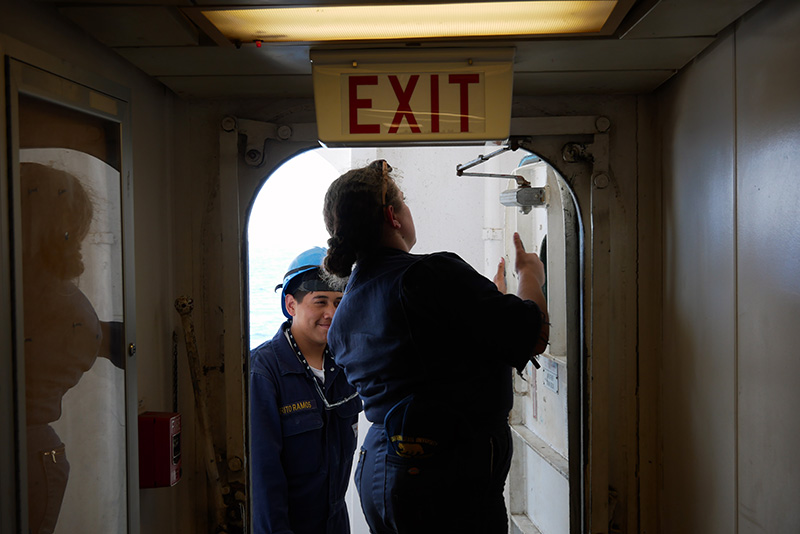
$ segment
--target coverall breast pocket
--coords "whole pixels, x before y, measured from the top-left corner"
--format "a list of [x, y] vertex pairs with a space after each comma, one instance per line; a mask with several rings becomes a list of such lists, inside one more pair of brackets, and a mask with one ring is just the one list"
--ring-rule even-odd
[[316, 410], [294, 412], [281, 417], [281, 421], [284, 443], [282, 454], [284, 467], [288, 475], [296, 475], [312, 473], [318, 471], [322, 465], [322, 457], [319, 451], [323, 438], [322, 434], [323, 422], [321, 417]]
[[357, 397], [334, 409], [335, 414], [343, 421], [351, 421], [350, 426], [353, 432], [342, 436], [343, 447], [347, 450], [354, 450], [358, 437], [358, 415], [362, 410], [361, 398]]

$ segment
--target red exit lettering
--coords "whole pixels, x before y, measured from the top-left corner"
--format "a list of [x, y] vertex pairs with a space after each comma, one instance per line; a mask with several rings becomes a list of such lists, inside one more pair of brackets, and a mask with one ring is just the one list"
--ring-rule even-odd
[[460, 109], [461, 123], [461, 132], [469, 132], [469, 84], [480, 82], [478, 74], [453, 74], [449, 76], [449, 82], [452, 84], [456, 84], [460, 85], [460, 89], [461, 105]]
[[[447, 117], [457, 116], [460, 133], [469, 132], [471, 111], [470, 103], [470, 85], [480, 84], [480, 75], [476, 73], [447, 75], [445, 86], [441, 87], [440, 74], [429, 74], [429, 84], [419, 84], [421, 74], [410, 74], [404, 86], [399, 75], [359, 75], [349, 76], [347, 81], [349, 134], [380, 134], [382, 123], [389, 134], [397, 134], [404, 120], [411, 133], [423, 133], [418, 117], [429, 117], [429, 128], [431, 133], [439, 133], [441, 128], [442, 102], [448, 103], [447, 97], [442, 101], [442, 92], [449, 87], [450, 93], [455, 89], [458, 100], [457, 110], [447, 110]], [[375, 122], [378, 117], [389, 117], [390, 113], [392, 117], [391, 121]], [[381, 98], [382, 105], [378, 106], [373, 101]], [[417, 97], [414, 101], [417, 109], [412, 108], [412, 99]], [[391, 93], [385, 90], [387, 84], [391, 89]], [[418, 87], [422, 88], [421, 93], [417, 93]]]
[[395, 95], [398, 101], [398, 106], [390, 128], [388, 133], [397, 133], [402, 118], [405, 117], [413, 133], [420, 133], [421, 131], [412, 111], [410, 105], [410, 100], [417, 83], [419, 79], [419, 75], [412, 75], [405, 89], [402, 88], [396, 75], [390, 75], [389, 79]]
[[362, 124], [358, 123], [358, 110], [362, 108], [371, 108], [372, 104], [372, 99], [358, 99], [358, 87], [361, 85], [378, 85], [378, 76], [374, 75], [369, 76], [351, 76], [349, 79], [349, 112], [350, 134], [359, 134], [363, 133], [372, 134], [380, 133], [380, 125], [376, 124]]

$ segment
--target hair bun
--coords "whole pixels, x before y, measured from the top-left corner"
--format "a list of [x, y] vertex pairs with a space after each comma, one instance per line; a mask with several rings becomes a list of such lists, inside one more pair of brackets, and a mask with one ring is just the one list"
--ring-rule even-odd
[[339, 236], [335, 235], [328, 239], [328, 252], [323, 264], [324, 268], [330, 273], [343, 278], [348, 277], [352, 271], [352, 267], [356, 260], [356, 252], [351, 247], [347, 246], [345, 241]]

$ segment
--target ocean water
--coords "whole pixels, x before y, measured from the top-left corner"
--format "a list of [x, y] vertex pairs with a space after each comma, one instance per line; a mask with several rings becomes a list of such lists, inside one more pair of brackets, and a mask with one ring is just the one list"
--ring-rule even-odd
[[286, 320], [281, 309], [281, 290], [274, 291], [276, 285], [282, 283], [283, 276], [292, 260], [299, 251], [292, 249], [282, 249], [278, 247], [271, 247], [271, 251], [265, 247], [251, 247], [249, 265], [250, 347], [252, 349], [273, 338], [282, 323]]

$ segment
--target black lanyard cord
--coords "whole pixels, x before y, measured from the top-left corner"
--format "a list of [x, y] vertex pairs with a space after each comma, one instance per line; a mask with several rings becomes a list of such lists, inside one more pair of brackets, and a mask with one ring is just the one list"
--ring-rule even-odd
[[[324, 405], [326, 410], [330, 410], [342, 405], [357, 397], [357, 392], [339, 401], [330, 404], [320, 385], [320, 381], [313, 372], [310, 366], [305, 358], [291, 333], [291, 328], [287, 326], [284, 330], [284, 334], [300, 363], [304, 365], [313, 382], [318, 393]], [[324, 364], [326, 357], [332, 358], [332, 356], [327, 346], [326, 346], [323, 353], [323, 372], [324, 370]]]

